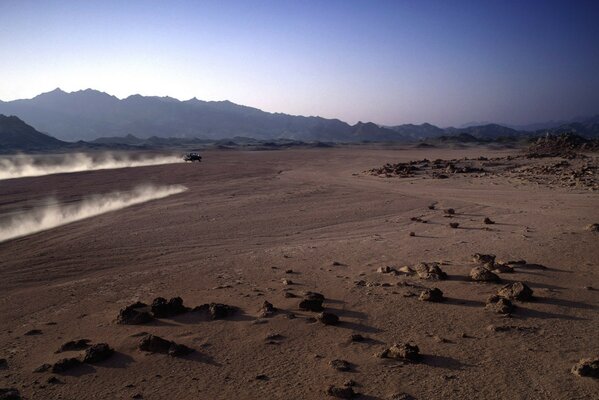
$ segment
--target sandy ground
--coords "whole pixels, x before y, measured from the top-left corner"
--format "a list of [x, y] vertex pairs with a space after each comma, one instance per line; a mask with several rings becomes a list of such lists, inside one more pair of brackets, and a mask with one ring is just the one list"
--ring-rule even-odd
[[[418, 399], [599, 399], [599, 382], [570, 373], [570, 368], [581, 358], [599, 355], [599, 291], [588, 287], [599, 288], [599, 235], [585, 230], [587, 224], [599, 222], [598, 193], [522, 183], [503, 177], [432, 179], [387, 179], [361, 173], [384, 163], [424, 159], [507, 155], [506, 151], [474, 150], [404, 150], [344, 148], [255, 152], [225, 151], [206, 152], [203, 163], [119, 169], [0, 181], [0, 214], [39, 204], [50, 195], [64, 202], [76, 202], [84, 195], [129, 189], [140, 183], [184, 184], [189, 191], [0, 244], [0, 357], [8, 361], [0, 373], [0, 388], [15, 387], [28, 399], [325, 399], [325, 388], [354, 380], [362, 399], [389, 399], [395, 393], [405, 392]], [[504, 282], [525, 281], [534, 291], [536, 301], [519, 303], [510, 318], [484, 310], [485, 299], [502, 285], [471, 282], [468, 278], [474, 252], [497, 254], [498, 259], [524, 259], [548, 268], [516, 268], [516, 273], [500, 275]], [[137, 300], [149, 303], [156, 297], [181, 296], [187, 306], [219, 301], [242, 309], [234, 318], [207, 321], [188, 314], [141, 325], [116, 325], [118, 310]], [[82, 352], [54, 353], [63, 342], [83, 338], [107, 343], [118, 352], [100, 364], [82, 366], [57, 376], [60, 383], [48, 383], [51, 372], [35, 373], [34, 368]], [[338, 327], [311, 322], [314, 313], [298, 310], [299, 298], [284, 298], [285, 290], [300, 295], [308, 289], [326, 295], [325, 308], [341, 317]], [[422, 261], [438, 261], [450, 279], [436, 282], [375, 272], [380, 267], [414, 265]], [[143, 331], [193, 347], [197, 352], [182, 358], [142, 352], [137, 347]], [[407, 364], [374, 355], [394, 343], [408, 341], [420, 346], [421, 361]], [[408, 284], [440, 288], [448, 299], [443, 304], [418, 301], [419, 289]], [[260, 307], [266, 299], [281, 311], [268, 318], [258, 318]], [[353, 371], [340, 373], [328, 365], [333, 358], [350, 361]], [[455, 207], [459, 229], [451, 229], [441, 209]], [[349, 341], [354, 332], [371, 339], [360, 344]], [[490, 325], [514, 327], [506, 331], [490, 330]], [[496, 225], [483, 225], [483, 217], [492, 217]], [[427, 220], [426, 224], [409, 220], [416, 215]], [[31, 329], [41, 329], [41, 335], [24, 335]], [[281, 336], [273, 341], [266, 338], [275, 332]]]

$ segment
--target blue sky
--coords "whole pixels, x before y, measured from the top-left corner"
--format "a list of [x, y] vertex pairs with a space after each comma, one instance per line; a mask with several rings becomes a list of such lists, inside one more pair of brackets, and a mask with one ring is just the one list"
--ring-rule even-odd
[[474, 121], [489, 121], [522, 124], [599, 113], [599, 1], [336, 1], [66, 1], [0, 0], [0, 100], [28, 98], [57, 87], [67, 91], [94, 88], [122, 98], [132, 94], [171, 96], [181, 99], [228, 100], [270, 111], [338, 118], [355, 124], [358, 120], [389, 124], [429, 122], [444, 126]]

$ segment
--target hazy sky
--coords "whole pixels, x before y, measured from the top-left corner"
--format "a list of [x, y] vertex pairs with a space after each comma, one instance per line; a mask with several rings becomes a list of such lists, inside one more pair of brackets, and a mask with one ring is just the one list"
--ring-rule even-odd
[[135, 93], [175, 97], [180, 99], [229, 100], [269, 111], [340, 118], [353, 124], [359, 120], [388, 124], [431, 122], [443, 126], [475, 121], [525, 123], [599, 113], [599, 0], [585, 1], [478, 1], [372, 1], [329, 0], [219, 1], [54, 1], [0, 0], [0, 100], [28, 98], [57, 87], [67, 91], [94, 88], [123, 98]]

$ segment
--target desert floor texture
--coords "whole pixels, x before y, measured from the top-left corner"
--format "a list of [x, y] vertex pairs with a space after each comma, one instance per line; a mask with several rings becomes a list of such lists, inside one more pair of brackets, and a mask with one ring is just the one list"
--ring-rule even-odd
[[[141, 183], [186, 185], [187, 191], [0, 244], [0, 358], [5, 360], [0, 371], [0, 388], [16, 388], [27, 399], [324, 399], [329, 386], [352, 389], [360, 399], [521, 399], [598, 399], [599, 381], [570, 373], [578, 360], [599, 355], [599, 234], [585, 228], [599, 221], [599, 198], [596, 191], [556, 186], [493, 174], [454, 174], [447, 179], [383, 177], [364, 172], [382, 165], [426, 158], [504, 157], [518, 150], [462, 149], [405, 149], [348, 147], [275, 151], [208, 151], [201, 164], [178, 164], [65, 174], [0, 181], [0, 214], [38, 205], [50, 196], [62, 202], [76, 202], [89, 195], [129, 189]], [[149, 304], [157, 297], [181, 297], [187, 307], [220, 302], [238, 308], [232, 316], [214, 321], [198, 310], [137, 325], [117, 324], [118, 311], [137, 301]], [[56, 352], [66, 342], [79, 339], [108, 344], [116, 353], [100, 363], [78, 365], [62, 373], [33, 371], [64, 358], [81, 357], [85, 350]], [[486, 299], [504, 285], [523, 281], [535, 292], [533, 301], [513, 301], [514, 311], [505, 315], [485, 308]], [[526, 264], [511, 264], [513, 273], [499, 273], [500, 283], [471, 281], [474, 253], [495, 254], [498, 261], [525, 260]], [[147, 332], [189, 347], [196, 351], [180, 357], [142, 351], [137, 346]], [[306, 291], [324, 294], [324, 309], [340, 317], [338, 325], [326, 325], [317, 320], [318, 313], [297, 308]], [[385, 349], [404, 342], [419, 346], [420, 356], [415, 361], [379, 357]], [[449, 276], [447, 280], [424, 280], [412, 272], [420, 262], [435, 263]], [[446, 299], [441, 302], [419, 301], [421, 290], [438, 287]], [[330, 366], [333, 360], [347, 361], [349, 371], [340, 371]], [[277, 311], [262, 313], [265, 300]], [[357, 333], [365, 340], [351, 341]], [[483, 224], [485, 216], [496, 223]]]

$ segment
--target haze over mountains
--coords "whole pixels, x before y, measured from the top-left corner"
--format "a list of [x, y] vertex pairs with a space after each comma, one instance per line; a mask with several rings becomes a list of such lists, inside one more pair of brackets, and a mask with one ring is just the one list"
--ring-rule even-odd
[[[65, 141], [92, 140], [103, 137], [124, 137], [130, 135], [143, 139], [154, 137], [171, 138], [187, 138], [220, 139], [244, 136], [256, 139], [269, 140], [282, 138], [309, 141], [351, 142], [360, 141], [413, 141], [449, 135], [467, 134], [483, 139], [528, 136], [529, 132], [495, 124], [444, 129], [427, 123], [419, 125], [407, 124], [395, 126], [382, 126], [369, 122], [351, 125], [337, 119], [297, 116], [280, 113], [271, 113], [226, 101], [202, 101], [195, 98], [183, 101], [168, 97], [161, 97], [133, 95], [121, 100], [106, 93], [90, 89], [69, 93], [56, 89], [33, 98], [0, 103], [0, 114], [15, 115], [38, 130]], [[583, 136], [592, 137], [599, 136], [599, 116], [564, 124], [560, 122], [530, 125], [544, 129], [574, 131]]]

